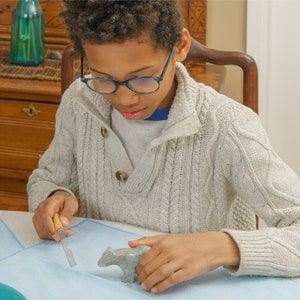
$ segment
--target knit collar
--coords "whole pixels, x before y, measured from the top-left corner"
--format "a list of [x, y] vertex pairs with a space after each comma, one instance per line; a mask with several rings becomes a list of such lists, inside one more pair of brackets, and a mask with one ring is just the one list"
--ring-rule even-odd
[[200, 130], [201, 125], [199, 119], [197, 108], [201, 109], [202, 104], [203, 100], [203, 96], [200, 92], [199, 83], [195, 82], [190, 76], [185, 68], [181, 63], [176, 63], [176, 78], [178, 83], [175, 97], [171, 107], [166, 125], [163, 130], [162, 135], [157, 138], [151, 142], [151, 147], [154, 147], [168, 140], [177, 138], [179, 137], [192, 135], [196, 133]]

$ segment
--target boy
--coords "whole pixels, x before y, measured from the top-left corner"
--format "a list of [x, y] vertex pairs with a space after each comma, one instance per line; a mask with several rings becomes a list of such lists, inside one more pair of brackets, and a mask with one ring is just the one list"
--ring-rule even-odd
[[[300, 180], [292, 170], [283, 163], [273, 151], [255, 113], [238, 103], [193, 80], [181, 63], [185, 59], [190, 47], [190, 35], [184, 27], [175, 1], [138, 1], [89, 0], [85, 1], [67, 1], [64, 14], [70, 35], [75, 47], [87, 60], [91, 75], [75, 81], [63, 96], [57, 116], [55, 137], [40, 161], [39, 168], [33, 172], [28, 185], [30, 209], [35, 211], [33, 221], [40, 238], [57, 239], [52, 220], [54, 213], [59, 212], [65, 227], [78, 209], [78, 198], [80, 202], [80, 214], [85, 217], [123, 222], [167, 233], [163, 235], [128, 242], [130, 246], [148, 245], [152, 248], [141, 259], [136, 269], [139, 281], [143, 289], [158, 293], [181, 281], [190, 279], [221, 266], [226, 266], [229, 272], [236, 275], [300, 276]], [[232, 229], [229, 225], [230, 207], [242, 198], [270, 227], [255, 231], [240, 221], [240, 229]], [[237, 210], [232, 213], [235, 220], [242, 220], [244, 216]]]

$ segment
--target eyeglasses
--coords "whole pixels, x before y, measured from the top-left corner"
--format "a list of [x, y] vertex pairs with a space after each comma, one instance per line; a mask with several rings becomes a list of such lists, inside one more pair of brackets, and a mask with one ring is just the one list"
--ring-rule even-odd
[[132, 91], [136, 93], [143, 94], [148, 94], [156, 92], [160, 87], [160, 83], [163, 79], [173, 53], [173, 47], [169, 53], [165, 63], [161, 74], [159, 77], [147, 76], [137, 77], [121, 82], [113, 80], [109, 78], [88, 78], [84, 77], [83, 66], [83, 57], [81, 57], [81, 81], [85, 83], [91, 90], [97, 93], [106, 94], [111, 94], [116, 92], [119, 86], [123, 85]]

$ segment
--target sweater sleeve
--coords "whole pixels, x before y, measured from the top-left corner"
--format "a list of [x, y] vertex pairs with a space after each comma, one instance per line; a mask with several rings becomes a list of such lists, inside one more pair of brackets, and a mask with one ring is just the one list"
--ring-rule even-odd
[[72, 94], [69, 89], [64, 95], [56, 114], [56, 122], [54, 138], [48, 148], [40, 159], [38, 168], [34, 170], [28, 181], [27, 187], [29, 206], [29, 211], [34, 211], [38, 204], [47, 198], [52, 193], [57, 190], [63, 190], [68, 192], [75, 196], [77, 188], [76, 167], [75, 154], [74, 156], [75, 146], [74, 132], [75, 128], [75, 116], [73, 112], [72, 99]]
[[268, 138], [256, 114], [245, 108], [227, 129], [226, 135], [220, 154], [223, 171], [238, 195], [252, 207], [256, 215], [265, 221], [267, 228], [251, 231], [243, 231], [226, 229], [222, 230], [231, 235], [238, 245], [240, 252], [240, 267], [231, 270], [233, 274], [238, 275], [294, 276], [300, 276], [300, 180], [293, 170], [284, 163], [276, 154], [269, 143]]

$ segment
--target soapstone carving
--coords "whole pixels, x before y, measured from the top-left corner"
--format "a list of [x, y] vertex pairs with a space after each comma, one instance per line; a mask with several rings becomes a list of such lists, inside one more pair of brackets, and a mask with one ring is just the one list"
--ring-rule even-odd
[[102, 256], [98, 261], [98, 267], [104, 267], [112, 265], [117, 265], [121, 268], [123, 272], [122, 281], [126, 283], [130, 283], [137, 280], [137, 274], [135, 273], [135, 269], [140, 257], [144, 255], [151, 247], [145, 246], [141, 246], [134, 248], [127, 248], [115, 249], [109, 247], [103, 252]]

